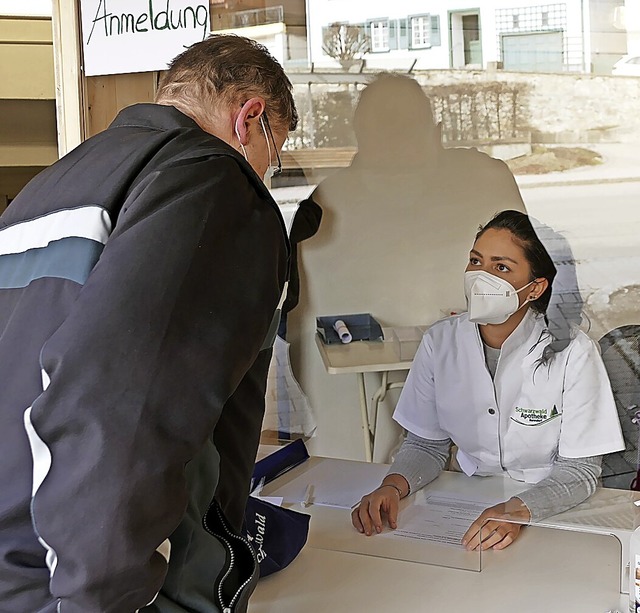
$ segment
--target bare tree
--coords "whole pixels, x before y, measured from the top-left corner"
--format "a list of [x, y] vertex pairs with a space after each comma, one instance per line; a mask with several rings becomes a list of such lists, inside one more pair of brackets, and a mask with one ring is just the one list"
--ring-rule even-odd
[[363, 54], [367, 53], [370, 49], [369, 41], [362, 26], [336, 23], [334, 23], [325, 28], [323, 34], [323, 51], [332, 58], [338, 61], [345, 70], [349, 68], [356, 60], [360, 59]]

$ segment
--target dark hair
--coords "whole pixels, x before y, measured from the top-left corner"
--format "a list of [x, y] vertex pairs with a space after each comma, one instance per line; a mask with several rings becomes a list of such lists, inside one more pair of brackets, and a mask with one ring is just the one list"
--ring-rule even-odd
[[[553, 282], [557, 274], [557, 269], [552, 258], [534, 228], [528, 215], [515, 210], [507, 210], [499, 213], [485, 225], [481, 228], [476, 237], [476, 241], [487, 229], [504, 229], [509, 231], [515, 240], [522, 248], [532, 273], [532, 280], [536, 278], [547, 278], [548, 286], [544, 293], [530, 305], [533, 310], [545, 316], [551, 342], [544, 348], [542, 356], [539, 361], [540, 365], [549, 364], [554, 355], [567, 347], [572, 337], [572, 332], [570, 323], [564, 315], [560, 313], [557, 304], [553, 308], [555, 321], [550, 322], [547, 313], [552, 296]], [[559, 236], [549, 228], [541, 225], [539, 229], [547, 232], [547, 240], [554, 239], [557, 243]], [[569, 251], [561, 257], [573, 261], [573, 257]], [[572, 295], [579, 294], [576, 284]], [[564, 251], [569, 248], [566, 244]], [[542, 336], [538, 342], [543, 341]]]
[[551, 298], [553, 281], [557, 273], [557, 269], [545, 247], [538, 237], [528, 216], [521, 212], [513, 210], [506, 210], [497, 214], [486, 224], [482, 227], [476, 236], [476, 240], [489, 229], [502, 229], [507, 230], [512, 234], [514, 239], [521, 247], [530, 266], [533, 280], [539, 278], [545, 278], [548, 282], [548, 288], [530, 305], [532, 309], [541, 314], [545, 315]]
[[289, 131], [295, 130], [298, 122], [298, 115], [292, 93], [292, 86], [282, 67], [264, 46], [250, 39], [234, 35], [212, 35], [204, 41], [194, 44], [175, 58], [161, 78], [156, 96], [157, 102], [200, 107], [192, 110], [196, 113], [211, 113], [211, 106], [222, 100], [229, 103], [241, 103], [254, 96], [264, 97], [271, 124], [280, 127], [287, 126]]

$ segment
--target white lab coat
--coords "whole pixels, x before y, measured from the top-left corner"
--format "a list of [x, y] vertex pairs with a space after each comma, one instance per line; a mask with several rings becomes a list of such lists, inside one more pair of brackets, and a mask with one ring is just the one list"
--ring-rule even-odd
[[487, 369], [478, 326], [470, 322], [466, 313], [437, 322], [425, 334], [417, 353], [394, 414], [394, 419], [407, 430], [422, 438], [440, 440], [451, 438], [459, 448], [457, 459], [465, 474], [491, 475], [507, 472], [512, 478], [534, 484], [548, 475], [557, 456], [572, 458], [600, 455], [625, 449], [611, 387], [596, 344], [579, 330], [564, 351], [556, 353], [548, 365], [539, 364], [543, 349], [551, 340], [543, 318], [530, 310], [518, 327], [503, 344], [494, 380]]

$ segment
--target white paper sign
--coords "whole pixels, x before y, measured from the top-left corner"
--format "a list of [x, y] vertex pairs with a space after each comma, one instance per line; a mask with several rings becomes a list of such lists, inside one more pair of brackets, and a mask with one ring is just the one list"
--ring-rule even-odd
[[210, 31], [209, 0], [81, 0], [82, 31], [84, 55], [84, 72], [88, 76], [164, 70], [171, 60], [189, 46], [207, 37]]

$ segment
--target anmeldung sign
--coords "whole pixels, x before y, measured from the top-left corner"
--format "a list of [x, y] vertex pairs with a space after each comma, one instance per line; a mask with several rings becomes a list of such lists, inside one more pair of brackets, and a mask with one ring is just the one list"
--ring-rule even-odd
[[164, 70], [170, 61], [187, 47], [206, 38], [210, 31], [209, 0], [81, 0], [82, 33], [84, 54], [84, 71], [87, 76]]

